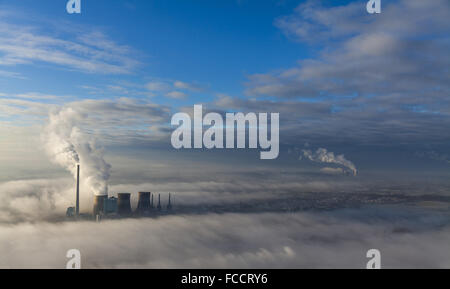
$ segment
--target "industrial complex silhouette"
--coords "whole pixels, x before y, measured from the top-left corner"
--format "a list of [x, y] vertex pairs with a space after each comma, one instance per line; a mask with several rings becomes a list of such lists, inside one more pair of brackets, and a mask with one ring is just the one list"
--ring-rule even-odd
[[85, 219], [90, 219], [94, 218], [98, 221], [104, 218], [119, 218], [128, 217], [151, 216], [167, 213], [172, 211], [172, 202], [171, 195], [169, 192], [168, 203], [164, 211], [161, 202], [161, 194], [158, 194], [158, 202], [155, 208], [154, 197], [156, 195], [149, 192], [139, 192], [138, 196], [139, 196], [137, 207], [133, 213], [131, 206], [131, 193], [120, 193], [115, 197], [110, 197], [107, 195], [95, 195], [93, 201], [93, 209], [92, 214], [80, 214], [80, 191], [79, 187], [80, 175], [80, 165], [77, 165], [76, 206], [67, 208], [66, 215], [67, 217], [76, 219], [80, 218]]

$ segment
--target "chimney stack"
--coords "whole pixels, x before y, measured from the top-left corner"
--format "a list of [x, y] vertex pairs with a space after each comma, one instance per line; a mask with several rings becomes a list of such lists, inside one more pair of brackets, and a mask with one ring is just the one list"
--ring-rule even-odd
[[160, 212], [162, 208], [161, 205], [160, 195], [161, 196], [159, 193], [158, 198], [158, 203], [157, 208]]
[[79, 182], [80, 170], [80, 166], [81, 165], [77, 164], [77, 179], [76, 196], [76, 216], [79, 216]]
[[171, 199], [171, 195], [169, 192], [169, 198], [167, 208], [167, 210], [171, 210], [172, 208]]
[[119, 193], [118, 196], [118, 214], [121, 215], [130, 215], [131, 213], [131, 204], [130, 200], [131, 198], [131, 194], [127, 193]]

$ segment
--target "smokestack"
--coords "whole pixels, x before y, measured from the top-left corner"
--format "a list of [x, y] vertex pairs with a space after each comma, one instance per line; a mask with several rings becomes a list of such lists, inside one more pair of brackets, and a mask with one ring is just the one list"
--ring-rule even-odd
[[158, 203], [157, 208], [160, 212], [162, 208], [161, 206], [160, 197], [161, 196], [159, 193], [158, 198]]
[[130, 215], [131, 213], [131, 204], [130, 200], [131, 198], [131, 194], [127, 193], [119, 193], [118, 196], [118, 214], [121, 215]]
[[80, 170], [80, 166], [78, 163], [77, 168], [77, 178], [76, 195], [76, 216], [79, 216], [79, 182]]
[[150, 211], [151, 206], [150, 199], [151, 193], [149, 192], [139, 192], [139, 198], [138, 202], [137, 211], [138, 213], [142, 213]]
[[167, 208], [167, 210], [171, 210], [172, 208], [171, 199], [171, 195], [169, 192], [169, 198]]
[[93, 212], [94, 216], [101, 215], [103, 215], [105, 210], [104, 205], [105, 201], [107, 198], [108, 197], [104, 195], [102, 196], [95, 196], [94, 199], [94, 203]]

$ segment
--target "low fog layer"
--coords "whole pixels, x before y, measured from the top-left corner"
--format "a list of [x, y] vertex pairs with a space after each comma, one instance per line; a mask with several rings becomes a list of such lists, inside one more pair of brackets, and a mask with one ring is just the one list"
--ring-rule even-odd
[[[137, 193], [141, 191], [151, 191], [161, 195], [163, 205], [167, 203], [168, 193], [172, 193], [174, 208], [185, 214], [220, 212], [284, 212], [293, 209], [297, 211], [314, 208], [330, 209], [352, 207], [367, 204], [406, 204], [427, 201], [441, 202], [448, 207], [450, 200], [448, 184], [425, 184], [394, 182], [387, 183], [362, 181], [351, 177], [299, 174], [294, 173], [274, 174], [261, 170], [252, 174], [230, 173], [223, 174], [215, 173], [215, 180], [187, 176], [161, 177], [148, 178], [148, 182], [114, 184], [110, 186], [110, 197], [125, 192], [131, 193], [132, 207], [136, 207], [138, 197]], [[65, 178], [20, 180], [0, 183], [2, 199], [0, 203], [0, 224], [10, 225], [25, 222], [49, 222], [64, 221], [66, 209], [75, 204], [75, 181], [70, 177]], [[81, 213], [92, 213], [94, 193], [85, 186], [81, 186]]]
[[[256, 174], [252, 176], [221, 176], [215, 181], [198, 179], [190, 183], [184, 180], [156, 179], [151, 183], [110, 185], [111, 193], [128, 191], [133, 193], [132, 199], [136, 202], [136, 192], [148, 189], [162, 193], [164, 202], [167, 192], [174, 192], [175, 214], [158, 218], [106, 220], [101, 223], [89, 222], [69, 222], [64, 219], [65, 209], [74, 203], [74, 183], [72, 178], [12, 181], [0, 184], [3, 200], [0, 206], [0, 268], [64, 268], [67, 261], [66, 252], [70, 249], [79, 249], [82, 254], [82, 264], [84, 268], [326, 268], [364, 268], [367, 261], [365, 254], [371, 247], [381, 250], [383, 267], [423, 267], [450, 268], [450, 256], [448, 248], [450, 237], [448, 194], [432, 195], [424, 187], [413, 190], [362, 185], [354, 178], [321, 177], [321, 182], [315, 177], [290, 175], [266, 177]], [[300, 210], [286, 214], [286, 205], [295, 205], [292, 199], [300, 204], [317, 203], [319, 208], [312, 211]], [[93, 194], [83, 192], [81, 206], [83, 211], [91, 211]], [[224, 214], [212, 213], [217, 206]], [[365, 197], [369, 196], [370, 203], [361, 202]], [[255, 182], [254, 177], [264, 181]], [[380, 205], [370, 205], [372, 201]]]
[[168, 216], [157, 219], [135, 219], [95, 222], [22, 224], [0, 227], [0, 267], [5, 268], [64, 268], [67, 261], [65, 255], [67, 250], [75, 248], [82, 252], [82, 267], [87, 268], [307, 268], [326, 268], [330, 267], [345, 268], [365, 268], [367, 250], [374, 248], [381, 250], [383, 267], [427, 267], [450, 268], [450, 253], [448, 246], [450, 239], [450, 227], [444, 223], [448, 215], [433, 214], [433, 218], [425, 212], [413, 212], [396, 209], [342, 210], [324, 214], [299, 213], [291, 214], [235, 214], [192, 216]]

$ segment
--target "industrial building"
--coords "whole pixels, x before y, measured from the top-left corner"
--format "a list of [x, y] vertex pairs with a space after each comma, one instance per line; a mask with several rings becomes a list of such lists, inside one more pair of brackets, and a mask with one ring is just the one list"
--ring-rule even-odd
[[[100, 195], [94, 196], [93, 203], [93, 208], [91, 218], [93, 217], [99, 220], [102, 218], [111, 218], [149, 216], [155, 216], [163, 213], [161, 202], [161, 194], [158, 194], [158, 203], [155, 209], [154, 204], [154, 195], [150, 192], [138, 192], [138, 201], [136, 210], [133, 213], [131, 205], [131, 193], [120, 193], [115, 197], [108, 197], [108, 195]], [[80, 216], [79, 198], [80, 196], [79, 186], [80, 166], [77, 164], [77, 175], [76, 198], [76, 207], [69, 207], [66, 212], [66, 216], [70, 218], [87, 217], [85, 216]], [[172, 211], [172, 201], [171, 194], [169, 193], [167, 206], [164, 212], [165, 213]]]

